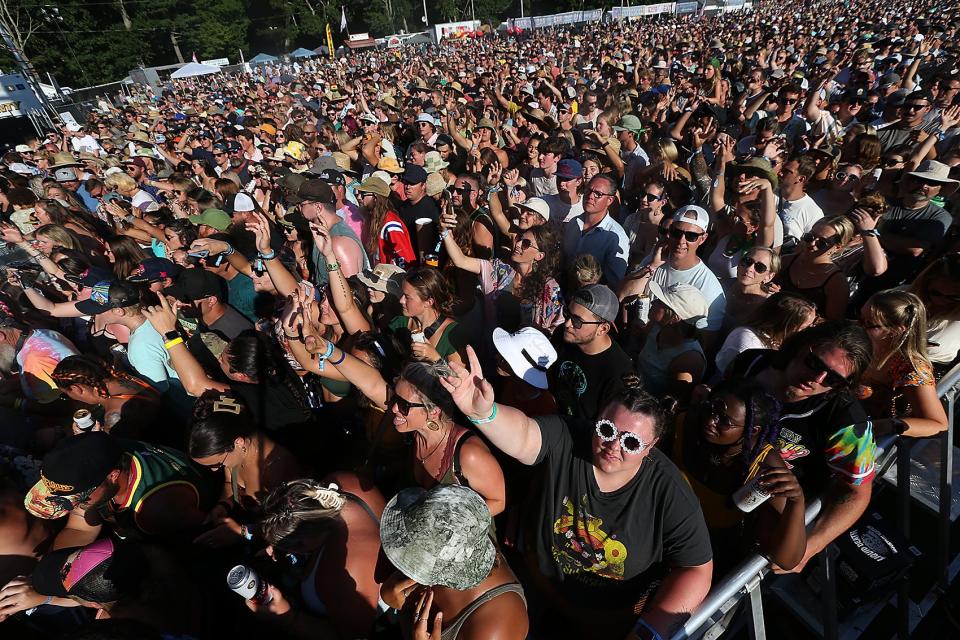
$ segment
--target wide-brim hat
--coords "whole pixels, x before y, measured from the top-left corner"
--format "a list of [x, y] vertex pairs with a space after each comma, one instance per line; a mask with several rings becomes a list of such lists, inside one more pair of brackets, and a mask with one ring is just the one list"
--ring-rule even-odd
[[946, 197], [952, 195], [960, 185], [960, 181], [949, 178], [951, 169], [949, 165], [933, 160], [926, 160], [918, 167], [916, 171], [908, 172], [907, 175], [924, 180], [937, 183], [941, 185], [941, 191], [939, 195]]
[[399, 299], [402, 293], [402, 284], [406, 273], [404, 269], [391, 263], [379, 263], [372, 269], [365, 269], [356, 275], [358, 280], [368, 287], [375, 290], [391, 295]]
[[498, 353], [502, 356], [516, 376], [533, 386], [540, 389], [548, 389], [547, 371], [557, 360], [557, 352], [545, 335], [537, 329], [532, 327], [526, 327], [512, 334], [498, 327], [493, 330], [493, 341]]
[[438, 485], [429, 490], [416, 487], [402, 490], [386, 505], [381, 520], [380, 534], [382, 549], [393, 565], [406, 576], [425, 586], [441, 585], [462, 591], [475, 587], [488, 577], [496, 559], [496, 549], [489, 533], [491, 518], [489, 510], [482, 498], [471, 489], [458, 485]]
[[72, 153], [64, 151], [55, 154], [51, 160], [49, 168], [53, 169], [71, 167], [81, 167], [85, 166], [74, 157]]
[[769, 161], [763, 158], [753, 157], [741, 163], [732, 163], [730, 171], [731, 175], [743, 173], [757, 177], [764, 178], [770, 181], [775, 191], [779, 182], [777, 173], [773, 169]]

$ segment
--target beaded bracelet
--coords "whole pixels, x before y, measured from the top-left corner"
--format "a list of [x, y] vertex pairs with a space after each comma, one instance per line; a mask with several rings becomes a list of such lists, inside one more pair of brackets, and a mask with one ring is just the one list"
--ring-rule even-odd
[[491, 422], [496, 418], [497, 414], [497, 407], [496, 403], [494, 403], [491, 415], [487, 418], [478, 420], [468, 417], [468, 419], [472, 424], [476, 425], [480, 425], [487, 424]]

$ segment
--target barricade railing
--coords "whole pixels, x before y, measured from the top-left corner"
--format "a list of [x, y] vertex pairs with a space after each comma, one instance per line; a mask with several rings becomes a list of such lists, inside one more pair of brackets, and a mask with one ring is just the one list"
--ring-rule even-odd
[[[953, 430], [958, 388], [960, 384], [960, 365], [956, 365], [937, 384], [937, 393], [944, 404], [948, 419], [947, 430], [939, 435], [940, 446], [939, 511], [938, 518], [937, 565], [939, 572], [935, 586], [919, 606], [919, 615], [911, 616], [909, 610], [909, 573], [897, 590], [898, 619], [897, 634], [905, 639], [948, 587], [958, 570], [950, 556], [951, 514], [953, 482], [954, 444]], [[761, 591], [762, 582], [770, 572], [770, 560], [763, 555], [753, 554], [742, 561], [712, 588], [702, 603], [679, 630], [672, 635], [670, 640], [683, 640], [700, 637], [746, 598], [749, 615], [747, 621], [751, 638], [758, 640], [766, 637]], [[877, 443], [881, 451], [877, 478], [895, 461], [897, 468], [897, 524], [899, 532], [909, 539], [910, 506], [910, 452], [913, 439], [886, 436]], [[835, 566], [829, 547], [818, 555], [825, 571], [822, 594], [823, 604], [823, 638], [837, 638], [838, 632]], [[806, 507], [805, 522], [809, 526], [821, 512], [821, 501], [817, 498]]]

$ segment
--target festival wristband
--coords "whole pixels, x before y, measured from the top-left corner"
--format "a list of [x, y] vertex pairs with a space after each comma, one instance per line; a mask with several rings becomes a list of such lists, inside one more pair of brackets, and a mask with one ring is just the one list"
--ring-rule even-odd
[[344, 361], [346, 356], [346, 352], [345, 351], [341, 351], [341, 353], [340, 358], [334, 361], [335, 360], [329, 360], [329, 364], [336, 366], [340, 364]]
[[497, 414], [497, 405], [498, 404], [494, 403], [491, 415], [488, 417], [483, 419], [479, 419], [467, 418], [471, 423], [475, 425], [481, 425], [491, 423], [496, 418]]
[[164, 343], [163, 347], [167, 350], [169, 350], [174, 346], [185, 343], [182, 337], [178, 337]]
[[268, 253], [260, 253], [259, 256], [263, 261], [275, 259], [277, 255], [275, 251], [271, 251]]

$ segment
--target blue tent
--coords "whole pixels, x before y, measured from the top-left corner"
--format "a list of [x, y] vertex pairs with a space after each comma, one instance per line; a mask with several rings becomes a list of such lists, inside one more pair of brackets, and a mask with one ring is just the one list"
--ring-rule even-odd
[[318, 54], [313, 51], [302, 47], [295, 50], [289, 54], [290, 57], [295, 58], [303, 58], [312, 57]]
[[264, 53], [260, 53], [254, 57], [247, 62], [254, 64], [277, 61], [279, 58]]

